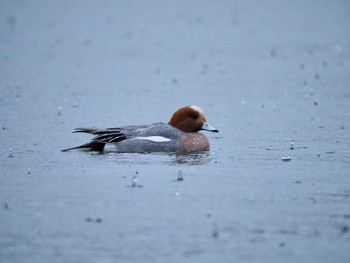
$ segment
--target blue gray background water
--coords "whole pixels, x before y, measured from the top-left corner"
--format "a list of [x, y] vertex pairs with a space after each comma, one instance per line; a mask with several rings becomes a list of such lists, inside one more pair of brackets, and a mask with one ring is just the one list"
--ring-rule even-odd
[[[0, 262], [348, 262], [350, 257], [350, 73], [350, 1], [47, 1], [4, 1], [0, 1], [0, 163]], [[206, 113], [208, 122], [220, 130], [219, 134], [206, 133], [211, 143], [210, 151], [202, 154], [182, 156], [170, 154], [117, 154], [61, 153], [61, 149], [86, 142], [90, 136], [70, 134], [75, 127], [110, 127], [122, 125], [168, 121], [177, 108], [192, 104], [202, 107]], [[282, 161], [281, 157], [290, 157], [290, 161]], [[178, 182], [179, 173], [185, 179]]]

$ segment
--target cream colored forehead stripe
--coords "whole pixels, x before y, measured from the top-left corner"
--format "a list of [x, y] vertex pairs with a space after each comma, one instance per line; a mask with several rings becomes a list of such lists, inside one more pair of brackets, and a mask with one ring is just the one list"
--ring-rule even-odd
[[192, 105], [189, 107], [198, 112], [199, 112], [200, 115], [205, 118], [205, 116], [204, 112], [200, 107], [193, 105]]

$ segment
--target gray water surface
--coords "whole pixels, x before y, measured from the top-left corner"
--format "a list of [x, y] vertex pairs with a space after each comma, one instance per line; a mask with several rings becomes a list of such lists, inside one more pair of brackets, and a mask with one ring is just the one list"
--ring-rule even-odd
[[[0, 235], [0, 262], [349, 262], [350, 258], [350, 12], [349, 1], [135, 1], [8, 1], [0, 2]], [[87, 135], [70, 133], [76, 127], [110, 127], [168, 121], [175, 110], [185, 105], [199, 105], [206, 113], [208, 122], [220, 130], [218, 134], [206, 133], [212, 148], [206, 153], [180, 156], [173, 154], [97, 154], [72, 152], [62, 153], [61, 149], [85, 143], [91, 138]]]

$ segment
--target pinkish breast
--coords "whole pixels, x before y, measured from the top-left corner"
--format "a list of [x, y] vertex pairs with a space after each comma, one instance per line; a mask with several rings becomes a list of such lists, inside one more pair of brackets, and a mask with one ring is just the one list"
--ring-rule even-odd
[[209, 148], [209, 143], [205, 135], [204, 135], [200, 133], [188, 133], [187, 136], [183, 135], [180, 136], [181, 144], [181, 152], [188, 153], [192, 153], [202, 151], [207, 151]]

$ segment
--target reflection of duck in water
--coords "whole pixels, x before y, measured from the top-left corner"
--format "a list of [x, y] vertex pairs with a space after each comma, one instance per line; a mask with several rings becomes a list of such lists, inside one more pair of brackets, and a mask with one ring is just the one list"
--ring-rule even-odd
[[114, 152], [125, 152], [129, 153], [136, 152], [140, 153], [151, 152], [164, 152], [191, 153], [209, 150], [209, 143], [205, 135], [197, 131], [204, 130], [215, 132], [219, 131], [206, 122], [205, 114], [202, 109], [196, 106], [186, 106], [176, 111], [173, 115], [168, 123], [156, 123], [149, 125], [144, 125], [126, 126], [115, 128], [100, 129], [92, 128], [78, 128], [73, 132], [89, 133], [96, 136], [90, 142], [83, 145], [62, 150], [63, 151], [68, 151], [77, 149], [87, 151]]

